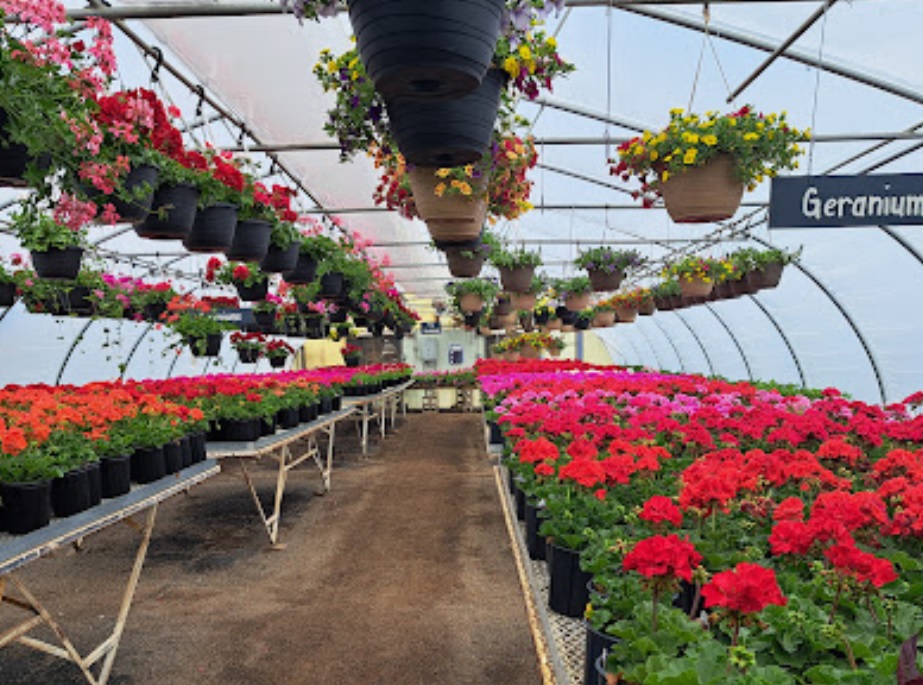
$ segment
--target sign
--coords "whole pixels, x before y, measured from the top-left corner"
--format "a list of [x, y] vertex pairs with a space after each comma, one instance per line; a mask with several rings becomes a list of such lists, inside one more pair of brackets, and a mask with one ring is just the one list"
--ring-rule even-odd
[[423, 335], [436, 335], [441, 334], [442, 330], [440, 321], [434, 322], [422, 322], [420, 325], [420, 333]]
[[448, 347], [448, 363], [453, 366], [462, 365], [464, 362], [464, 351], [462, 345], [458, 344], [450, 344]]
[[892, 174], [884, 175], [783, 177], [772, 179], [769, 212], [769, 228], [820, 228], [829, 227], [917, 225], [923, 224], [923, 174]]
[[230, 323], [246, 325], [252, 325], [256, 323], [251, 309], [239, 308], [241, 309], [218, 309], [212, 311], [211, 316], [219, 321]]

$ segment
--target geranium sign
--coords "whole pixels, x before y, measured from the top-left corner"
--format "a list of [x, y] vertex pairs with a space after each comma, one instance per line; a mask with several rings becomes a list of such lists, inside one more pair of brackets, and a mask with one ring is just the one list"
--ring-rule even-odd
[[769, 228], [842, 227], [888, 225], [923, 225], [923, 174], [891, 174], [886, 175], [836, 176], [815, 176], [774, 178], [771, 185]]

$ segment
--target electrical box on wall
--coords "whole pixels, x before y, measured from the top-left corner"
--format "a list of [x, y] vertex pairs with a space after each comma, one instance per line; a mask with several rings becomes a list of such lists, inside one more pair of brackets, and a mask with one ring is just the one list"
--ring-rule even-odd
[[429, 364], [438, 362], [438, 341], [436, 338], [428, 337], [421, 337], [419, 340], [419, 352], [421, 361]]
[[448, 350], [448, 364], [455, 366], [463, 364], [464, 360], [464, 348], [459, 344], [450, 344]]

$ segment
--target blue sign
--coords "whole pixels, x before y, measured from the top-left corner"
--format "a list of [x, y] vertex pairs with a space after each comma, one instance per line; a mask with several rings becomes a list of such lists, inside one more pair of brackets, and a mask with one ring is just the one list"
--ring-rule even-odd
[[434, 322], [421, 322], [420, 327], [420, 333], [423, 335], [436, 335], [441, 334], [442, 330], [440, 321]]

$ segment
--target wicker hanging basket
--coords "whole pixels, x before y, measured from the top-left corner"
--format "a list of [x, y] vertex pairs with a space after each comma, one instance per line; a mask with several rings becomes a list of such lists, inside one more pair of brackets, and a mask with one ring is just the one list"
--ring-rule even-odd
[[661, 192], [668, 214], [675, 223], [703, 223], [719, 221], [732, 217], [740, 206], [744, 188], [744, 184], [736, 177], [736, 161], [730, 154], [720, 154], [704, 165], [690, 168], [683, 172], [670, 177], [661, 187]]

